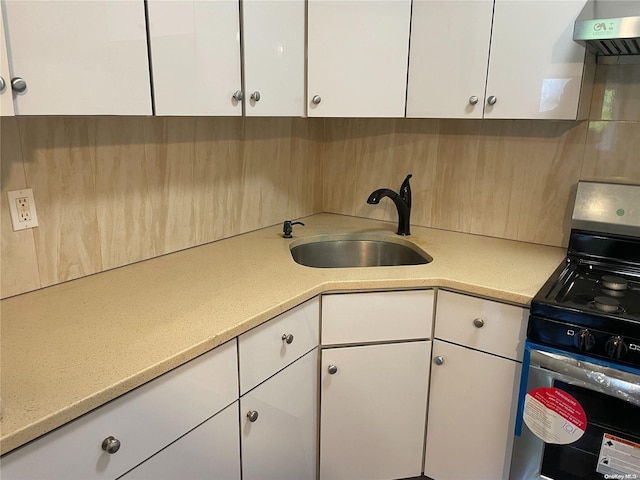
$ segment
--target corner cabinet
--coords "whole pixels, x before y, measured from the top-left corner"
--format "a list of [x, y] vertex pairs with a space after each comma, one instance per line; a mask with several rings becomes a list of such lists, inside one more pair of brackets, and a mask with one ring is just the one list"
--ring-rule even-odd
[[1, 93], [3, 97], [2, 110], [5, 114], [4, 97], [13, 89], [13, 103], [16, 115], [148, 115], [152, 113], [144, 1], [115, 1], [102, 0], [82, 2], [69, 1], [65, 2], [2, 0], [7, 52], [11, 75], [2, 75], [7, 85]]
[[509, 473], [522, 354], [528, 311], [522, 308], [450, 292], [438, 291], [429, 404], [424, 472], [426, 476], [438, 480], [508, 479]]
[[573, 25], [587, 0], [560, 0], [552, 2], [489, 0], [451, 2], [439, 0], [414, 0], [407, 105], [407, 117], [453, 118], [538, 119], [574, 120], [587, 117], [589, 101], [580, 102], [581, 98], [589, 99], [595, 63], [583, 46], [572, 40]]
[[320, 0], [308, 0], [308, 57], [307, 104], [309, 117], [405, 117], [405, 105], [411, 7], [411, 0], [378, 1], [374, 0], [348, 0], [342, 1]]
[[319, 479], [324, 480], [388, 480], [421, 475], [431, 346], [430, 341], [433, 305], [433, 290], [410, 291], [323, 295], [322, 300], [322, 355], [320, 379], [321, 390], [320, 461]]

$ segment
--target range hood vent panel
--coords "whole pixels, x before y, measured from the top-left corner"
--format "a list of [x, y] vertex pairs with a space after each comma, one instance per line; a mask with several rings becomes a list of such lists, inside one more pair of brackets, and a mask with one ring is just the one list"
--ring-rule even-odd
[[589, 0], [574, 25], [574, 41], [584, 42], [589, 49], [600, 56], [615, 56], [640, 55], [640, 1], [634, 0]]

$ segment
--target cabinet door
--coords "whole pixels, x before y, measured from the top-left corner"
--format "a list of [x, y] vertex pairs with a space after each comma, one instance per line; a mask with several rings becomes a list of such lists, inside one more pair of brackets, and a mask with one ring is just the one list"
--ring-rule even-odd
[[[329, 349], [322, 351], [321, 382], [320, 471], [320, 480], [372, 480], [393, 479], [420, 476], [422, 468], [426, 407], [429, 371], [430, 341], [413, 342]], [[329, 366], [337, 367], [335, 373], [330, 373]]]
[[411, 40], [407, 104], [407, 117], [438, 118], [482, 118], [493, 10], [493, 0], [470, 0], [458, 1], [428, 0], [414, 0], [411, 24]]
[[240, 480], [240, 449], [238, 425], [238, 401], [231, 405], [143, 463], [127, 474], [120, 478], [124, 480], [173, 480], [181, 478], [192, 479]]
[[[240, 413], [242, 448], [242, 475], [244, 480], [316, 480], [317, 422], [317, 349], [314, 349], [288, 367], [277, 374], [242, 397]], [[257, 418], [252, 422], [246, 414], [257, 411]]]
[[11, 84], [11, 76], [8, 61], [2, 9], [0, 7], [0, 116], [10, 116], [14, 115], [14, 111]]
[[25, 91], [16, 95], [15, 105], [16, 115], [151, 115], [150, 82], [144, 4], [143, 0], [129, 1], [34, 1], [4, 0], [5, 25], [12, 76], [24, 78], [27, 86]]
[[[342, 1], [320, 0], [308, 0], [308, 117], [404, 117], [405, 105], [411, 0], [380, 1], [376, 0], [348, 0]], [[316, 95], [320, 101], [317, 105], [313, 100]]]
[[303, 116], [305, 112], [304, 92], [305, 54], [305, 0], [243, 0], [242, 21], [244, 82], [246, 91], [245, 110], [246, 116]]
[[497, 97], [494, 106], [485, 104], [485, 118], [577, 119], [585, 63], [585, 47], [572, 40], [574, 22], [587, 0], [559, 0], [551, 2], [530, 1], [496, 0], [495, 5], [486, 95]]
[[433, 357], [442, 357], [443, 363], [432, 367], [424, 472], [426, 476], [439, 480], [470, 480], [487, 479], [496, 480], [508, 478], [514, 428], [515, 410], [521, 367], [520, 363], [452, 344], [434, 340]]
[[242, 115], [242, 103], [233, 98], [234, 93], [241, 88], [240, 57], [239, 5], [237, 0], [214, 0], [210, 1], [188, 0], [148, 0], [149, 31], [156, 115], [215, 115], [238, 116]]

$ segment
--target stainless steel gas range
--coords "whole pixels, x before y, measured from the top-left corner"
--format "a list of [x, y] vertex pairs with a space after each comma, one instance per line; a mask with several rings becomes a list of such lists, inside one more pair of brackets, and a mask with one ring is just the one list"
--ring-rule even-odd
[[545, 479], [567, 480], [640, 479], [640, 185], [632, 185], [580, 182], [577, 190], [567, 257], [533, 299], [527, 331], [510, 479], [515, 480]]

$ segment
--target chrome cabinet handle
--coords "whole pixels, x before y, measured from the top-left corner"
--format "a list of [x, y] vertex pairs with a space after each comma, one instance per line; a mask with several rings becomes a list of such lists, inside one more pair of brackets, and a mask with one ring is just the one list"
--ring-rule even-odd
[[4, 91], [4, 90], [6, 87], [6, 82], [3, 77], [0, 76], [0, 92]]
[[477, 328], [481, 328], [483, 327], [485, 322], [484, 321], [482, 318], [477, 318], [473, 320], [473, 325]]
[[487, 98], [487, 102], [489, 105], [493, 105], [496, 104], [497, 100], [497, 97], [495, 96], [490, 96]]
[[241, 101], [244, 99], [244, 95], [242, 91], [241, 90], [237, 90], [233, 95], [233, 99], [234, 99], [237, 101]]
[[121, 442], [113, 436], [109, 436], [103, 440], [102, 445], [102, 450], [106, 451], [109, 454], [114, 454], [119, 451], [121, 446]]
[[248, 420], [253, 423], [254, 422], [258, 419], [258, 415], [259, 416], [257, 411], [253, 410], [254, 411], [249, 411], [246, 416], [247, 416]]
[[321, 102], [321, 97], [318, 95], [316, 95], [312, 97], [312, 103], [316, 105], [320, 104]]
[[23, 78], [19, 77], [14, 77], [11, 81], [12, 90], [17, 93], [21, 93], [25, 91], [27, 87], [26, 81]]
[[471, 96], [469, 99], [469, 104], [471, 105], [475, 105], [477, 104], [479, 100], [477, 96]]
[[329, 365], [328, 368], [328, 373], [332, 375], [336, 373], [337, 373], [338, 369], [337, 366], [333, 365]]
[[444, 363], [444, 358], [441, 356], [436, 356], [435, 358], [434, 356], [433, 362], [437, 365], [443, 365]]
[[288, 344], [290, 344], [293, 342], [294, 338], [295, 337], [291, 334], [286, 334], [286, 333], [282, 335], [282, 340]]
[[250, 99], [256, 102], [260, 100], [261, 96], [259, 92], [257, 90], [250, 95]]

